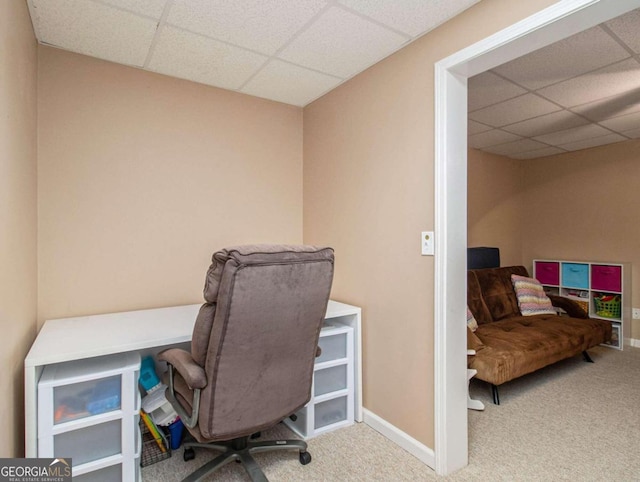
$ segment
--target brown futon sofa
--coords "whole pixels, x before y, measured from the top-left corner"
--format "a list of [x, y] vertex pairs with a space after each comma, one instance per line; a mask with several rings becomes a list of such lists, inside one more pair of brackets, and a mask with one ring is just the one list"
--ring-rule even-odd
[[475, 333], [468, 329], [468, 348], [476, 351], [476, 355], [469, 358], [469, 368], [477, 370], [476, 378], [491, 383], [494, 403], [499, 404], [497, 386], [556, 362], [582, 353], [586, 361], [592, 362], [586, 350], [609, 340], [611, 336], [611, 324], [607, 321], [590, 318], [578, 304], [569, 299], [558, 296], [549, 295], [554, 306], [562, 308], [568, 316], [549, 314], [521, 316], [516, 295], [510, 275], [529, 276], [526, 269], [522, 266], [468, 270], [467, 304], [479, 325]]

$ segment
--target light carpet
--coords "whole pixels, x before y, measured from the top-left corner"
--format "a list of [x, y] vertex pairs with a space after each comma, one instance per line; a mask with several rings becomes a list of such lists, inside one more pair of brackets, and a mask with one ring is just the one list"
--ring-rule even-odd
[[[300, 481], [411, 481], [436, 480], [459, 481], [640, 481], [640, 349], [626, 348], [623, 352], [603, 347], [597, 347], [589, 351], [595, 364], [584, 362], [581, 356], [566, 360], [500, 387], [501, 406], [492, 405], [489, 385], [472, 379], [471, 396], [486, 403], [484, 412], [469, 411], [469, 465], [447, 477], [438, 477], [433, 470], [365, 424], [358, 424], [317, 437], [309, 441], [309, 451], [314, 458], [308, 466], [299, 465], [296, 451], [255, 454], [255, 458], [271, 482]], [[184, 463], [180, 448], [170, 459], [144, 468], [142, 472], [144, 482], [175, 482], [215, 456], [215, 452], [197, 450], [196, 460]], [[241, 465], [232, 462], [206, 479], [212, 481], [250, 481]], [[282, 424], [263, 434], [263, 438], [293, 438], [293, 434]]]

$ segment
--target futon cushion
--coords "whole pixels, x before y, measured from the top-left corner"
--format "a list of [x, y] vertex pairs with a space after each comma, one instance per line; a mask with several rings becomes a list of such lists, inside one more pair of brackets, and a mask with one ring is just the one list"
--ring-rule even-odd
[[549, 297], [546, 295], [542, 286], [538, 280], [531, 278], [512, 274], [511, 278], [516, 295], [520, 311], [523, 316], [532, 316], [544, 314], [557, 314]]
[[475, 334], [480, 338], [485, 346], [480, 355], [471, 358], [469, 367], [478, 370], [476, 377], [493, 384], [499, 385], [558, 361], [578, 354], [609, 339], [611, 332], [611, 323], [597, 319], [582, 319], [553, 315], [540, 315], [533, 317], [518, 316], [502, 321], [480, 325]]

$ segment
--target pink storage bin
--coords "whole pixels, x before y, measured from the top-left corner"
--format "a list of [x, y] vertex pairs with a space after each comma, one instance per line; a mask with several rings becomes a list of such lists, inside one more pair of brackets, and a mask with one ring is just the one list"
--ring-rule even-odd
[[622, 285], [621, 272], [621, 266], [601, 265], [592, 265], [591, 270], [591, 289], [612, 292], [621, 292]]
[[559, 263], [555, 262], [535, 262], [535, 276], [538, 281], [542, 284], [549, 285], [559, 285], [560, 276], [559, 275]]

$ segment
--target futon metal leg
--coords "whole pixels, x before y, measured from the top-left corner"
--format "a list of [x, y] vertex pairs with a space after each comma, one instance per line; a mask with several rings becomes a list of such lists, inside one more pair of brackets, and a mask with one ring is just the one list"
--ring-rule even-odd
[[496, 405], [500, 405], [498, 390], [498, 388], [496, 385], [492, 384], [491, 384], [493, 399], [493, 403]]
[[591, 363], [595, 363], [594, 362], [586, 350], [582, 352], [585, 362]]

